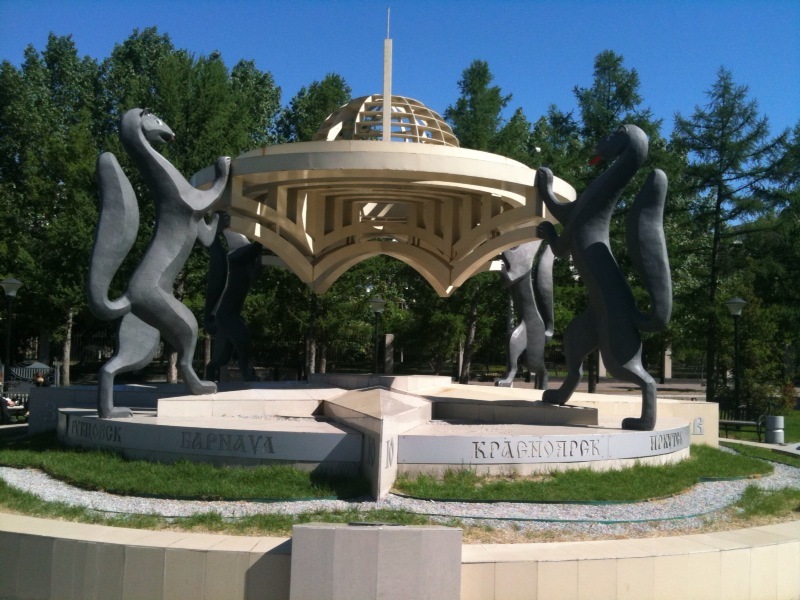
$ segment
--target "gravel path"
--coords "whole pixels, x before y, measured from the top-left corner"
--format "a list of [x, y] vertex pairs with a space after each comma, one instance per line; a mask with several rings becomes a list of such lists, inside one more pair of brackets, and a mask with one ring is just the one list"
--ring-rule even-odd
[[431, 516], [440, 523], [456, 517], [466, 525], [488, 525], [495, 528], [522, 531], [569, 531], [594, 537], [652, 531], [683, 530], [701, 526], [714, 513], [734, 503], [748, 485], [753, 484], [765, 489], [793, 488], [800, 489], [800, 469], [776, 463], [772, 475], [753, 480], [717, 481], [699, 483], [685, 493], [664, 500], [626, 504], [600, 504], [471, 503], [419, 500], [393, 495], [378, 501], [321, 500], [267, 503], [242, 501], [186, 501], [120, 496], [101, 492], [82, 490], [53, 479], [38, 471], [0, 467], [0, 476], [12, 487], [31, 493], [46, 501], [67, 503], [106, 513], [125, 514], [155, 514], [173, 518], [215, 512], [226, 518], [234, 518], [257, 514], [294, 514], [316, 511], [356, 509], [360, 511], [375, 509], [400, 509]]

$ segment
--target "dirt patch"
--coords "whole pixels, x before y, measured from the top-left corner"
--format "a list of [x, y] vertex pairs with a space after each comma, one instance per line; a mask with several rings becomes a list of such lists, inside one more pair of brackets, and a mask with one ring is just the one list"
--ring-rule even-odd
[[674, 522], [652, 522], [648, 524], [631, 524], [627, 526], [620, 526], [615, 533], [609, 533], [603, 530], [588, 528], [581, 529], [566, 527], [557, 531], [525, 531], [521, 528], [490, 529], [481, 527], [467, 527], [463, 529], [463, 544], [510, 544], [590, 541], [624, 539], [638, 539], [689, 535], [758, 527], [780, 523], [796, 521], [800, 518], [800, 514], [777, 517], [762, 517], [746, 519], [738, 518], [733, 509], [728, 509], [718, 514], [704, 518], [700, 524], [676, 526]]

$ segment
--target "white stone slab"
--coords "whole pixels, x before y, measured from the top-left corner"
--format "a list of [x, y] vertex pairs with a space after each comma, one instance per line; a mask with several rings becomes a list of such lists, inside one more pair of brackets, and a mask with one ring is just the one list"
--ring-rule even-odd
[[61, 410], [58, 437], [67, 444], [112, 450], [139, 457], [149, 453], [154, 456], [193, 459], [212, 459], [216, 462], [246, 464], [276, 462], [307, 463], [338, 462], [361, 463], [361, 434], [343, 426], [313, 419], [264, 419], [236, 420], [217, 418], [191, 420], [144, 416], [136, 416], [130, 419], [102, 420], [90, 412], [75, 410]]
[[397, 459], [400, 464], [453, 464], [460, 465], [558, 463], [604, 461], [646, 457], [672, 453], [688, 448], [690, 443], [689, 425], [683, 420], [667, 418], [658, 420], [656, 430], [644, 432], [624, 430], [607, 422], [605, 427], [552, 427], [528, 425], [454, 425], [443, 423], [429, 423], [400, 435]]
[[385, 600], [419, 600], [433, 598], [440, 600], [456, 600], [460, 599], [461, 575], [461, 529], [436, 526], [398, 526], [374, 524], [353, 524], [311, 523], [293, 527], [290, 600], [333, 600], [379, 598]]
[[162, 417], [216, 417], [247, 418], [272, 416], [307, 417], [318, 412], [323, 401], [333, 399], [345, 393], [344, 389], [297, 382], [290, 386], [285, 382], [256, 382], [252, 383], [224, 384], [217, 393], [199, 396], [187, 395], [158, 399], [158, 415]]
[[363, 434], [362, 458], [362, 472], [370, 480], [373, 496], [380, 498], [388, 494], [396, 478], [398, 465], [396, 457], [399, 444], [398, 437], [401, 433], [430, 421], [432, 413], [431, 403], [417, 396], [388, 390], [383, 388], [371, 388], [351, 391], [324, 404], [325, 415], [358, 431]]

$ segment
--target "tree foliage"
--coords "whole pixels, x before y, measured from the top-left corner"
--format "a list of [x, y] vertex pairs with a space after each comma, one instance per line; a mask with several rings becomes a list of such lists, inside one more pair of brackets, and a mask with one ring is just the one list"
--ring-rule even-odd
[[[709, 398], [723, 394], [731, 367], [731, 322], [720, 300], [737, 294], [749, 302], [742, 319], [744, 375], [753, 397], [793, 377], [800, 343], [800, 311], [785, 290], [800, 287], [798, 239], [800, 235], [800, 125], [773, 138], [746, 86], [736, 84], [731, 73], [721, 68], [705, 102], [687, 118], [677, 114], [671, 136], [663, 136], [665, 125], [647, 109], [638, 72], [610, 49], [594, 58], [592, 80], [573, 87], [577, 108], [570, 113], [555, 105], [531, 120], [496, 83], [487, 62], [474, 60], [458, 80], [459, 95], [443, 114], [464, 147], [500, 154], [533, 167], [545, 165], [580, 191], [602, 171], [586, 164], [598, 139], [623, 123], [635, 123], [650, 136], [650, 158], [619, 203], [620, 218], [651, 167], [665, 169], [671, 182], [664, 221], [672, 268], [675, 305], [671, 327], [656, 343], [672, 345], [677, 358], [704, 362], [709, 371]], [[46, 360], [49, 341], [63, 343], [72, 328], [85, 333], [103, 327], [87, 313], [82, 293], [98, 208], [94, 161], [100, 151], [114, 151], [131, 180], [140, 203], [142, 224], [138, 243], [114, 284], [121, 288], [147, 242], [153, 218], [153, 201], [116, 137], [119, 118], [129, 107], [147, 107], [162, 117], [177, 134], [177, 141], [163, 152], [187, 177], [217, 158], [277, 142], [309, 141], [328, 115], [351, 99], [351, 90], [342, 76], [332, 73], [303, 87], [284, 107], [273, 75], [245, 59], [228, 68], [219, 52], [203, 57], [175, 47], [168, 35], [150, 27], [134, 31], [102, 61], [80, 56], [71, 37], [50, 35], [44, 49], [26, 48], [20, 65], [0, 63], [0, 223], [8, 234], [0, 238], [1, 274], [23, 280], [14, 328], [19, 350], [37, 348]], [[380, 330], [393, 333], [406, 361], [402, 368], [448, 373], [460, 348], [467, 358], [460, 379], [470, 378], [470, 363], [503, 364], [508, 320], [508, 299], [493, 273], [477, 274], [449, 299], [439, 298], [423, 278], [407, 265], [385, 256], [374, 256], [353, 267], [324, 295], [316, 298], [291, 272], [268, 268], [247, 299], [245, 312], [254, 334], [256, 359], [275, 368], [274, 376], [298, 376], [315, 369], [338, 369], [343, 359], [367, 369], [371, 363], [374, 320], [368, 300], [377, 294], [387, 300]], [[568, 261], [556, 261], [556, 339], [585, 302], [583, 289]], [[198, 247], [178, 283], [186, 303], [198, 314], [203, 308], [207, 254]], [[614, 252], [627, 273], [625, 251], [615, 242]], [[611, 238], [622, 239], [621, 225]], [[631, 277], [635, 295], [641, 288]]]
[[[3, 191], [3, 225], [16, 234], [0, 247], [6, 272], [25, 282], [21, 297], [26, 298], [15, 327], [19, 339], [42, 337], [38, 357], [48, 359], [49, 340], [69, 339], [69, 326], [92, 327], [85, 305], [84, 288], [97, 213], [96, 157], [101, 149], [114, 151], [132, 181], [143, 211], [138, 252], [146, 245], [153, 213], [152, 202], [135, 169], [130, 167], [117, 137], [118, 118], [128, 109], [136, 106], [153, 108], [179, 133], [178, 142], [164, 153], [187, 176], [211, 163], [219, 154], [237, 154], [263, 139], [279, 109], [279, 92], [268, 73], [259, 73], [251, 63], [241, 62], [230, 74], [219, 56], [195, 58], [185, 51], [174, 49], [169, 37], [152, 28], [135, 32], [100, 64], [90, 58], [80, 58], [71, 37], [50, 36], [42, 52], [28, 46], [19, 69], [7, 61], [0, 65], [0, 151], [0, 185]], [[198, 295], [203, 285], [187, 286], [185, 277], [182, 283], [189, 294]], [[127, 268], [135, 265], [135, 251]], [[197, 256], [196, 264], [208, 260]]]
[[95, 142], [92, 136], [92, 106], [96, 97], [97, 63], [89, 58], [81, 59], [70, 36], [60, 37], [51, 34], [41, 54], [32, 47], [26, 48], [24, 61], [19, 70], [6, 61], [0, 67], [0, 128], [2, 132], [0, 178], [3, 188], [3, 209], [4, 230], [12, 233], [2, 248], [6, 273], [24, 281], [24, 318], [15, 320], [18, 340], [26, 336], [37, 339], [51, 333], [57, 339], [69, 334], [60, 327], [84, 306], [83, 292], [93, 223], [96, 219], [94, 185]]
[[719, 320], [717, 312], [718, 294], [722, 281], [733, 276], [741, 264], [736, 255], [745, 235], [759, 227], [755, 220], [768, 214], [772, 207], [768, 188], [775, 183], [778, 176], [772, 159], [786, 143], [786, 134], [770, 138], [768, 119], [758, 113], [757, 100], [749, 98], [747, 85], [736, 85], [729, 70], [719, 69], [717, 80], [707, 92], [707, 105], [696, 108], [691, 117], [676, 116], [674, 136], [676, 144], [690, 156], [684, 179], [684, 193], [692, 199], [690, 210], [695, 231], [695, 252], [702, 255], [696, 293], [707, 300], [705, 305], [698, 303], [701, 314], [705, 314], [706, 364], [709, 374], [707, 392], [708, 399], [714, 399], [717, 382], [720, 378], [715, 359], [718, 351]]
[[307, 87], [303, 86], [300, 90], [292, 99], [287, 107], [281, 112], [276, 124], [276, 137], [278, 141], [285, 142], [310, 141], [325, 119], [338, 108], [351, 100], [351, 88], [339, 74], [331, 73], [324, 77], [322, 81], [314, 81]]
[[[494, 78], [486, 61], [475, 60], [463, 73], [458, 85], [461, 94], [455, 103], [445, 110], [444, 117], [451, 126], [462, 147], [497, 153], [522, 162], [531, 164], [531, 125], [520, 108], [516, 109], [509, 120], [504, 120], [503, 113], [512, 98], [512, 94], [504, 95], [499, 86], [491, 85]], [[448, 302], [441, 304], [450, 312], [431, 315], [431, 321], [450, 322], [450, 331], [459, 333], [456, 339], [452, 339], [450, 351], [455, 352], [457, 342], [463, 359], [458, 377], [461, 383], [468, 383], [471, 377], [473, 356], [481, 346], [489, 341], [493, 332], [501, 332], [492, 340], [495, 347], [504, 348], [505, 327], [498, 327], [496, 322], [506, 323], [508, 295], [501, 287], [495, 274], [477, 274], [461, 286]]]
[[[458, 85], [461, 94], [454, 105], [448, 106], [443, 115], [445, 119], [451, 126], [462, 147], [492, 152], [498, 144], [500, 133], [503, 128], [503, 112], [512, 96], [503, 94], [499, 86], [490, 85], [494, 78], [486, 61], [475, 60], [463, 73]], [[519, 140], [510, 139], [512, 133], [519, 131], [520, 119], [525, 119], [521, 112], [515, 113], [516, 122], [507, 129], [503, 141], [506, 146], [514, 147]]]
[[597, 141], [606, 135], [621, 123], [632, 123], [644, 129], [646, 133], [651, 134], [658, 129], [660, 122], [654, 120], [649, 109], [639, 109], [642, 99], [639, 92], [640, 82], [639, 75], [635, 69], [626, 69], [623, 65], [624, 61], [623, 57], [610, 50], [604, 50], [594, 60], [593, 85], [588, 88], [575, 86], [574, 91], [581, 117], [581, 133], [584, 139]]

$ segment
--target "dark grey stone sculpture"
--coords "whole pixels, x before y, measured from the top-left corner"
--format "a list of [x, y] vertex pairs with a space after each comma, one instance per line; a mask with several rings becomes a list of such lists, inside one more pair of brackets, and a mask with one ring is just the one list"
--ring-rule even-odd
[[640, 418], [624, 418], [622, 425], [626, 429], [653, 430], [656, 418], [656, 383], [645, 370], [641, 360], [642, 346], [640, 332], [662, 331], [670, 320], [672, 304], [672, 286], [663, 227], [663, 212], [667, 189], [667, 176], [658, 169], [651, 173], [636, 198], [627, 218], [627, 248], [635, 270], [643, 280], [650, 297], [650, 311], [643, 314], [637, 307], [632, 292], [611, 251], [609, 239], [609, 227], [613, 212], [624, 188], [646, 160], [648, 149], [647, 135], [635, 125], [625, 125], [599, 142], [593, 163], [602, 160], [614, 161], [608, 169], [592, 182], [574, 203], [560, 203], [552, 192], [552, 174], [547, 168], [539, 168], [537, 176], [537, 188], [547, 207], [564, 228], [560, 237], [552, 223], [544, 222], [539, 226], [540, 236], [549, 241], [557, 258], [570, 255], [588, 291], [589, 307], [574, 318], [565, 331], [564, 344], [568, 374], [561, 388], [544, 391], [543, 401], [556, 404], [566, 404], [580, 381], [583, 360], [593, 350], [599, 347], [605, 366], [614, 377], [637, 384], [642, 390], [642, 410]]
[[209, 248], [209, 269], [205, 313], [205, 328], [215, 339], [212, 357], [206, 368], [206, 376], [218, 382], [220, 368], [229, 363], [235, 351], [242, 379], [246, 381], [258, 381], [250, 360], [250, 331], [241, 314], [248, 292], [262, 270], [261, 255], [263, 246], [257, 242], [251, 242], [243, 235], [226, 229], [230, 219], [227, 214], [221, 212], [217, 236]]
[[141, 173], [154, 198], [156, 209], [154, 232], [142, 259], [134, 271], [123, 295], [113, 301], [108, 298], [109, 286], [117, 270], [135, 242], [139, 218], [135, 193], [113, 154], [102, 153], [97, 161], [101, 200], [100, 215], [93, 247], [87, 289], [89, 307], [98, 319], [119, 320], [116, 352], [99, 372], [98, 413], [101, 418], [131, 417], [128, 408], [115, 408], [113, 404], [113, 384], [116, 374], [141, 369], [155, 357], [161, 334], [178, 353], [177, 368], [192, 394], [204, 394], [216, 392], [216, 384], [200, 380], [191, 365], [199, 328], [193, 313], [173, 295], [173, 285], [196, 240], [209, 247], [216, 233], [218, 215], [208, 225], [203, 218], [220, 200], [228, 181], [230, 158], [222, 157], [216, 161], [216, 180], [208, 191], [195, 188], [151, 145], [174, 140], [174, 135], [170, 128], [157, 117], [146, 110], [135, 108], [126, 112], [121, 121], [120, 136], [123, 146]]
[[[538, 261], [534, 262], [542, 243], [540, 239], [508, 249], [502, 253], [502, 263], [500, 273], [502, 282], [511, 292], [514, 305], [520, 316], [520, 321], [510, 334], [508, 342], [508, 359], [507, 370], [503, 377], [495, 381], [496, 386], [511, 387], [517, 372], [517, 366], [520, 356], [525, 352], [526, 367], [535, 375], [535, 389], [547, 389], [548, 379], [544, 356], [545, 343], [553, 336], [553, 281], [552, 276], [553, 254], [549, 246], [545, 246]], [[532, 277], [535, 262], [536, 266], [534, 277], [536, 284], [535, 289]]]

